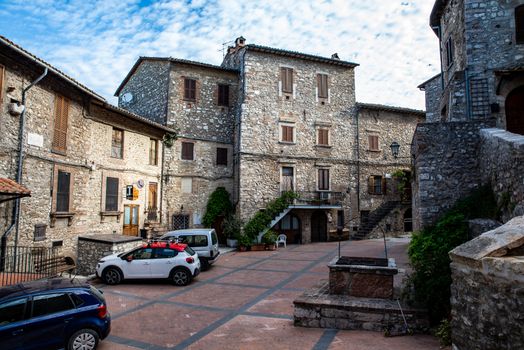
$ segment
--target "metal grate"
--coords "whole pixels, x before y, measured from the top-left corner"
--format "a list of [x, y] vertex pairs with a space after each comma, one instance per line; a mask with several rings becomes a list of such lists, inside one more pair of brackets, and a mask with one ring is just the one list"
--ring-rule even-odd
[[185, 229], [189, 228], [189, 215], [185, 215], [175, 214], [177, 215], [173, 215], [173, 230], [184, 229]]
[[473, 79], [470, 81], [471, 109], [471, 117], [474, 119], [480, 119], [485, 117], [490, 114], [490, 107], [489, 98], [488, 83], [487, 79]]
[[47, 225], [45, 224], [35, 224], [34, 229], [34, 241], [41, 241], [46, 239], [46, 229]]

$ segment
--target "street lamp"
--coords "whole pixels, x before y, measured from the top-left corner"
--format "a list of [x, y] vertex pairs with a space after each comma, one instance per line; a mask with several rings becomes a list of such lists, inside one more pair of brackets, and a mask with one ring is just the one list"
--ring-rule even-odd
[[395, 141], [390, 145], [390, 146], [393, 156], [396, 159], [398, 157], [400, 145]]

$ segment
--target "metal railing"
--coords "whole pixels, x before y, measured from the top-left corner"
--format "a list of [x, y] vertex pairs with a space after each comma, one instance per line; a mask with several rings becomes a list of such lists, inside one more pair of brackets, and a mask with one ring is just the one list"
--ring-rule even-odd
[[294, 193], [296, 193], [298, 197], [295, 202], [295, 204], [318, 205], [341, 205], [343, 201], [344, 197], [344, 193], [340, 192], [324, 191], [299, 191]]
[[146, 217], [148, 222], [158, 222], [158, 208], [156, 207], [148, 207], [146, 211]]
[[57, 256], [57, 252], [56, 248], [42, 247], [22, 247], [8, 246], [0, 257], [0, 286], [5, 286], [49, 277], [57, 275], [56, 267], [50, 266], [44, 270], [40, 269], [37, 271], [36, 267], [40, 265], [44, 266], [43, 262]]

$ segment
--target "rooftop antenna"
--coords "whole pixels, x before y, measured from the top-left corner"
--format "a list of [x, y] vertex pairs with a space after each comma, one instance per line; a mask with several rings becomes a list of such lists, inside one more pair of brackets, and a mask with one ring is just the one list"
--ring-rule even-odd
[[234, 43], [234, 40], [230, 40], [232, 41], [229, 41], [222, 43], [222, 48], [219, 50], [217, 51], [221, 51], [224, 59], [226, 51], [227, 50], [226, 46], [229, 44]]

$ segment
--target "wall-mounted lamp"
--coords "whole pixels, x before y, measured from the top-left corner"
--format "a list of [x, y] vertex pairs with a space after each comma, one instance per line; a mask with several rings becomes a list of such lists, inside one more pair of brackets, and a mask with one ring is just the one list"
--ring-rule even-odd
[[395, 140], [390, 146], [392, 153], [393, 157], [396, 158], [397, 158], [399, 154], [399, 150], [400, 146]]

